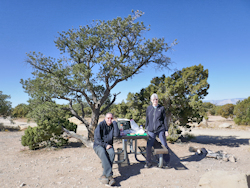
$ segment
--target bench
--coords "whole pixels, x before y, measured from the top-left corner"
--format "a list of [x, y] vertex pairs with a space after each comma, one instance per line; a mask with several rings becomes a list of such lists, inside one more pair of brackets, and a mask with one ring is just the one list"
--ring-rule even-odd
[[159, 138], [156, 138], [153, 146], [154, 149], [153, 154], [153, 155], [157, 156], [155, 155], [159, 155], [159, 159], [157, 160], [159, 160], [158, 165], [159, 168], [162, 168], [163, 166], [163, 154], [167, 154], [169, 153], [167, 148], [160, 143], [158, 139]]

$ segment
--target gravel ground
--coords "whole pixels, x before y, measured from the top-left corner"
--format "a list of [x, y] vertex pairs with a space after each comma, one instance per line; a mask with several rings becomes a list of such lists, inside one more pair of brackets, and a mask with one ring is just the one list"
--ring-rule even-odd
[[[133, 155], [129, 154], [129, 164], [126, 163], [113, 165], [114, 177], [116, 181], [115, 187], [121, 187], [132, 188], [137, 187], [182, 188], [192, 188], [196, 187], [201, 176], [208, 171], [217, 170], [222, 170], [229, 171], [233, 173], [250, 173], [250, 148], [249, 144], [250, 130], [227, 129], [193, 128], [193, 134], [197, 136], [189, 142], [174, 144], [169, 143], [171, 158], [171, 169], [162, 169], [155, 167], [149, 169], [145, 169], [143, 164], [136, 161]], [[27, 187], [44, 187], [48, 188], [57, 187], [82, 187], [94, 188], [107, 186], [101, 184], [98, 179], [102, 172], [101, 163], [92, 148], [86, 148], [74, 139], [70, 139], [70, 145], [66, 147], [58, 149], [43, 149], [31, 151], [21, 145], [20, 139], [24, 132], [22, 131], [14, 132], [0, 132], [0, 187], [8, 188]], [[215, 152], [222, 150], [236, 157], [237, 162], [227, 162], [210, 158], [207, 158], [202, 155], [196, 155], [188, 150], [190, 146], [209, 149]], [[121, 141], [116, 141], [113, 148], [118, 148], [122, 146]], [[138, 144], [145, 147], [146, 143], [143, 139]], [[145, 160], [143, 156], [138, 159]]]

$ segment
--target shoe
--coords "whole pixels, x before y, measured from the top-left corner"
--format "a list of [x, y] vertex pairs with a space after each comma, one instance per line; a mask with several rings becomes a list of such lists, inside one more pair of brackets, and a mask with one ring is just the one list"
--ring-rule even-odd
[[111, 176], [109, 177], [108, 178], [109, 182], [107, 183], [111, 186], [114, 185], [116, 183], [113, 177]]
[[145, 168], [149, 168], [153, 165], [151, 163], [147, 162], [144, 167]]
[[168, 165], [165, 165], [161, 168], [166, 169], [171, 169], [172, 167]]
[[103, 175], [98, 179], [102, 182], [100, 183], [107, 184], [109, 183], [109, 179], [104, 175]]

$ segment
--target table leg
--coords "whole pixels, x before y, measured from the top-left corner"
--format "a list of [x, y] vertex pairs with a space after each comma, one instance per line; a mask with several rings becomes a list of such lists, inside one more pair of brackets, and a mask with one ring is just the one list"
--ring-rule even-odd
[[135, 159], [139, 162], [144, 162], [146, 161], [142, 161], [137, 158], [137, 154], [142, 154], [142, 152], [137, 152], [137, 139], [135, 139], [135, 149], [134, 153], [135, 155]]
[[122, 160], [114, 161], [114, 163], [122, 163], [128, 159], [127, 146], [127, 141], [124, 139], [122, 139], [123, 144], [123, 148], [121, 152], [119, 152], [115, 153], [119, 155], [118, 156], [122, 153], [124, 153], [124, 159]]

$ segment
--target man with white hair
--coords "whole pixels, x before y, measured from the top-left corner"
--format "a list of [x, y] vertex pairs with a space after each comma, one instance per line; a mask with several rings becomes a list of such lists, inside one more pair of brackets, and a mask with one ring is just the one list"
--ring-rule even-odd
[[104, 120], [98, 124], [98, 125], [95, 130], [94, 135], [94, 144], [93, 148], [96, 153], [101, 160], [103, 169], [103, 174], [99, 179], [102, 183], [106, 184], [113, 185], [115, 184], [115, 180], [112, 176], [113, 174], [112, 167], [115, 155], [115, 152], [113, 146], [113, 137], [116, 137], [120, 135], [120, 131], [119, 130], [116, 122], [114, 121], [112, 122], [113, 118], [113, 114], [111, 113], [107, 113]]

